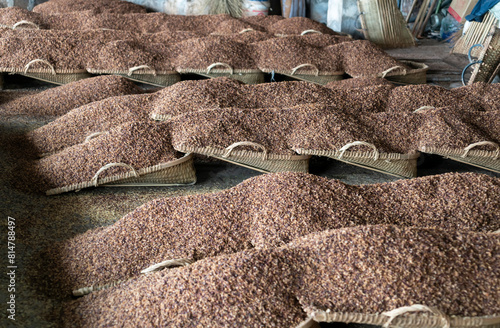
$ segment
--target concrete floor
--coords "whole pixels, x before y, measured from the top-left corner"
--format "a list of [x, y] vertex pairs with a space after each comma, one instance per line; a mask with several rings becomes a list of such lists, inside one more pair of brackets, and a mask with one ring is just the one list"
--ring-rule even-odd
[[[76, 193], [69, 193], [56, 196], [47, 196], [27, 193], [13, 187], [12, 182], [13, 173], [23, 157], [22, 148], [14, 152], [8, 152], [5, 146], [0, 151], [0, 213], [1, 245], [6, 245], [8, 216], [15, 218], [16, 246], [15, 250], [16, 280], [16, 325], [6, 318], [6, 308], [0, 309], [0, 327], [57, 327], [60, 307], [63, 300], [47, 297], [46, 283], [37, 278], [37, 265], [38, 253], [58, 241], [66, 239], [92, 228], [109, 225], [145, 202], [161, 197], [168, 197], [213, 192], [232, 187], [243, 181], [260, 173], [249, 169], [222, 162], [196, 163], [198, 181], [195, 185], [182, 187], [145, 187], [125, 188], [121, 187], [86, 189]], [[432, 69], [429, 82], [449, 87], [457, 86], [457, 76], [461, 69], [460, 64], [467, 59], [448, 54], [450, 45], [429, 41], [421, 47], [388, 51], [396, 58], [427, 62]], [[323, 158], [313, 158], [310, 165], [311, 173], [352, 184], [367, 184], [394, 181], [399, 178]], [[495, 173], [431, 155], [419, 166], [418, 175], [423, 176], [451, 172], [461, 172], [472, 171], [500, 177], [500, 174]], [[46, 123], [42, 120], [19, 118], [0, 119], [0, 140], [4, 145], [10, 136], [27, 132]], [[15, 79], [11, 86], [18, 90], [47, 88], [46, 84]], [[6, 274], [0, 274], [0, 307], [6, 307], [8, 278]], [[4, 272], [7, 271], [7, 247], [3, 246], [0, 252], [0, 262]]]

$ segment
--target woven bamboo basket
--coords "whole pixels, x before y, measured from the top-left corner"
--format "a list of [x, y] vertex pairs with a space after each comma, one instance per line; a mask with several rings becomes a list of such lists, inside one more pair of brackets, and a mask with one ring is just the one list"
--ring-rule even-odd
[[469, 54], [470, 56], [479, 57], [481, 53], [481, 48], [470, 48], [476, 45], [483, 45], [487, 43], [487, 39], [492, 35], [498, 22], [496, 16], [489, 12], [485, 14], [482, 22], [476, 22], [474, 21], [470, 22], [469, 28], [466, 31], [457, 41], [452, 49], [452, 53], [464, 54], [465, 55]]
[[325, 85], [330, 82], [344, 79], [344, 71], [327, 72], [329, 71], [320, 71], [318, 67], [313, 64], [306, 63], [296, 66], [295, 68], [288, 70], [277, 70], [270, 68], [261, 68], [262, 71], [268, 73], [275, 73], [284, 75], [291, 78], [295, 80], [299, 80], [316, 83], [316, 84]]
[[[35, 59], [27, 63], [23, 68], [15, 67], [0, 67], [0, 72], [5, 72], [13, 74], [17, 74], [25, 76], [46, 82], [48, 82], [60, 85], [69, 83], [77, 81], [91, 76], [86, 70], [82, 69], [55, 69], [53, 65], [46, 60], [42, 59]], [[47, 68], [31, 68], [31, 65], [38, 62], [43, 64], [47, 66]]]
[[400, 60], [402, 61], [399, 62], [411, 68], [408, 70], [403, 68], [399, 66], [396, 66], [378, 74], [376, 77], [381, 77], [393, 82], [405, 84], [425, 84], [427, 81], [427, 72], [429, 67], [426, 64], [417, 62]]
[[[216, 158], [228, 162], [264, 173], [281, 172], [308, 172], [309, 166], [309, 160], [311, 156], [269, 154], [266, 149], [262, 145], [246, 141], [242, 141], [233, 144], [226, 148], [206, 147], [202, 148], [186, 146], [173, 147], [179, 151], [200, 154]], [[250, 146], [261, 149], [261, 152], [244, 150], [233, 150], [240, 146]]]
[[173, 85], [181, 80], [180, 74], [175, 71], [157, 71], [153, 69], [146, 65], [135, 66], [131, 68], [127, 71], [119, 70], [107, 70], [99, 69], [87, 68], [87, 71], [93, 74], [108, 74], [119, 75], [127, 78], [131, 80], [160, 87]]
[[[295, 149], [298, 154], [327, 157], [360, 167], [402, 178], [413, 178], [417, 176], [417, 160], [419, 156], [418, 152], [406, 154], [392, 153], [380, 153], [373, 144], [361, 141], [356, 141], [346, 145], [338, 150], [322, 150], [300, 149]], [[360, 145], [367, 146], [373, 149], [373, 151], [349, 151], [351, 147]]]
[[441, 328], [445, 327], [456, 328], [500, 328], [500, 315], [473, 317], [448, 316], [437, 309], [428, 307], [423, 305], [416, 304], [414, 305], [400, 308], [379, 314], [333, 312], [328, 310], [311, 309], [307, 310], [309, 319], [300, 324], [297, 328], [302, 328], [311, 327], [311, 322], [337, 322], [354, 323], [387, 327], [412, 328]]
[[[500, 173], [500, 146], [494, 142], [484, 141], [482, 142], [474, 143], [462, 149], [457, 149], [433, 147], [422, 147], [421, 151], [427, 153], [440, 155], [449, 159], [495, 172]], [[493, 151], [472, 149], [478, 146], [491, 146], [497, 149]]]
[[40, 29], [40, 26], [33, 22], [25, 20], [20, 20], [22, 21], [17, 22], [11, 26], [10, 25], [0, 24], [0, 28], [7, 28], [15, 30], [16, 29]]
[[396, 1], [392, 0], [358, 0], [357, 4], [360, 13], [359, 17], [362, 29], [365, 39], [369, 40], [383, 48], [395, 48], [412, 47], [416, 45], [414, 37], [408, 28], [400, 10], [396, 7]]
[[[136, 170], [129, 165], [122, 163], [111, 163], [106, 165], [99, 169], [91, 180], [62, 187], [51, 189], [46, 192], [47, 195], [54, 195], [71, 191], [77, 191], [84, 188], [102, 186], [124, 186], [128, 187], [139, 186], [173, 186], [190, 185], [196, 183], [196, 174], [194, 166], [192, 154], [187, 154], [181, 158], [170, 162], [157, 165]], [[130, 172], [115, 175], [99, 179], [99, 175], [104, 171], [114, 166], [119, 166], [128, 168]]]
[[[244, 82], [246, 84], [257, 84], [265, 82], [264, 75], [262, 71], [258, 69], [235, 69], [226, 63], [218, 62], [210, 65], [205, 69], [187, 68], [178, 68], [176, 72], [183, 73], [194, 73], [206, 77], [213, 78], [222, 77], [226, 77]], [[225, 67], [223, 68], [214, 68], [216, 67]]]
[[500, 68], [500, 28], [493, 27], [492, 33], [486, 38], [483, 48], [478, 59], [479, 65], [476, 65], [469, 80], [468, 84], [470, 85], [476, 82], [482, 82], [491, 83], [498, 72]]

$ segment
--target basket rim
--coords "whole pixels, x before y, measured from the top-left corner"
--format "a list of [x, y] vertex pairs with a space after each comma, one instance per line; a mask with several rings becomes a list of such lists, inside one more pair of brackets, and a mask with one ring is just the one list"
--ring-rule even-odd
[[[139, 174], [139, 177], [143, 175], [156, 172], [167, 168], [176, 166], [184, 163], [188, 161], [193, 159], [193, 154], [187, 153], [180, 158], [165, 163], [161, 163], [153, 166], [142, 168], [135, 171]], [[91, 180], [60, 187], [50, 189], [46, 191], [46, 195], [54, 195], [70, 191], [77, 190], [95, 186]], [[132, 173], [129, 172], [125, 173], [119, 174], [106, 177], [101, 179], [100, 186], [113, 182], [135, 177]]]
[[[214, 156], [224, 157], [225, 159], [244, 158], [261, 158], [263, 153], [261, 152], [242, 150], [235, 150], [231, 152], [229, 156], [224, 156], [227, 151], [227, 148], [209, 147], [195, 147], [183, 145], [178, 146], [174, 145], [174, 149], [175, 149], [181, 152], [196, 153], [209, 156]], [[303, 160], [308, 159], [312, 156], [306, 154], [292, 155], [279, 154], [267, 153], [266, 160]]]

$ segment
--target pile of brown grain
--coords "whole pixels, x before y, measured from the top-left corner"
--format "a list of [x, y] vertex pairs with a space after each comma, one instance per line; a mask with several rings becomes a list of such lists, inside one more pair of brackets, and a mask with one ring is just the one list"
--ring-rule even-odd
[[476, 82], [476, 83], [462, 87], [453, 89], [454, 92], [458, 94], [463, 95], [470, 101], [481, 103], [482, 110], [500, 110], [500, 84], [496, 83], [492, 83]]
[[[288, 135], [292, 134], [295, 124], [294, 120], [295, 115], [284, 116], [280, 111], [261, 109], [257, 110], [232, 108], [226, 108], [218, 110], [206, 110], [193, 112], [172, 118], [172, 142], [176, 150], [190, 153], [189, 149], [202, 148], [213, 148], [221, 151], [235, 143], [244, 141], [256, 143], [264, 147], [271, 154], [293, 155], [294, 153], [287, 144]], [[242, 146], [237, 150], [250, 150], [258, 152], [263, 151], [250, 146]]]
[[149, 67], [150, 74], [154, 72], [172, 72], [174, 69], [170, 52], [168, 46], [163, 44], [155, 44], [138, 41], [125, 41], [119, 40], [100, 45], [96, 51], [96, 55], [89, 57], [86, 66], [90, 72], [105, 73], [129, 73], [129, 69], [145, 65]]
[[155, 326], [168, 324], [178, 327], [225, 327], [234, 326], [257, 327], [294, 327], [307, 318], [305, 310], [310, 313], [315, 310], [374, 314], [413, 304], [423, 304], [437, 308], [448, 315], [465, 316], [485, 316], [498, 314], [500, 310], [498, 294], [498, 252], [500, 237], [496, 234], [448, 231], [440, 229], [406, 228], [387, 225], [379, 225], [323, 231], [300, 238], [281, 248], [242, 251], [233, 255], [210, 258], [186, 267], [138, 277], [118, 286], [92, 294], [66, 305], [63, 316], [64, 326], [129, 325], [138, 326], [147, 322]]
[[247, 22], [254, 25], [260, 26], [265, 29], [268, 30], [270, 26], [271, 26], [285, 19], [283, 16], [279, 15], [270, 15], [266, 16], [253, 16], [240, 18], [241, 21]]
[[96, 21], [96, 16], [94, 12], [90, 10], [85, 10], [87, 11], [83, 11], [64, 13], [57, 13], [44, 15], [43, 18], [44, 25], [49, 29], [54, 30], [93, 30], [101, 28], [105, 26], [98, 26], [95, 21]]
[[316, 68], [307, 67], [301, 68], [294, 73], [297, 74], [314, 74], [318, 72], [343, 72], [341, 53], [325, 52], [323, 48], [316, 47], [310, 45], [301, 38], [295, 37], [285, 37], [283, 38], [275, 38], [254, 44], [255, 58], [259, 68], [265, 72], [277, 71], [276, 72], [291, 74], [292, 70], [304, 64], [313, 64]]
[[200, 33], [191, 31], [174, 31], [176, 32], [168, 31], [160, 31], [162, 32], [150, 33], [145, 33], [140, 35], [140, 39], [145, 43], [160, 43], [166, 45], [175, 43], [190, 39], [198, 38], [204, 36]]
[[75, 108], [64, 115], [46, 125], [32, 131], [27, 134], [28, 139], [38, 154], [42, 155], [57, 152], [67, 147], [86, 142], [86, 138], [93, 134], [108, 131], [115, 127], [127, 122], [148, 120], [149, 108], [146, 106], [154, 96], [154, 94], [144, 94], [140, 95], [128, 95], [111, 97]]
[[131, 94], [139, 94], [143, 91], [129, 80], [125, 78], [116, 76], [99, 76], [78, 81], [46, 90], [36, 94], [20, 98], [0, 106], [0, 112], [4, 115], [26, 115], [34, 117], [42, 117], [47, 116], [51, 117], [60, 116], [68, 112], [73, 109], [92, 102], [102, 100], [109, 97]]
[[18, 29], [14, 30], [10, 29], [0, 29], [0, 38], [8, 38], [15, 37], [24, 39], [35, 38], [50, 38], [54, 37], [76, 39], [84, 41], [92, 41], [107, 42], [115, 40], [136, 40], [144, 37], [145, 36], [130, 31], [110, 30], [95, 29], [93, 30], [49, 30], [39, 29], [41, 30], [33, 29]]
[[[12, 7], [0, 8], [0, 26], [8, 27], [12, 28], [16, 23], [23, 21], [27, 21], [35, 24], [42, 29], [44, 26], [44, 19], [41, 15], [19, 7], [14, 6]], [[17, 28], [29, 28], [31, 29], [36, 27], [27, 24], [25, 25], [21, 25]]]
[[268, 32], [277, 35], [299, 35], [305, 31], [312, 30], [319, 32], [323, 34], [339, 35], [325, 25], [308, 18], [304, 17], [294, 17], [286, 19], [280, 20], [271, 25], [267, 27]]
[[37, 5], [33, 8], [33, 12], [42, 14], [65, 13], [78, 11], [91, 10], [96, 13], [106, 12], [119, 13], [123, 14], [126, 13], [146, 13], [146, 8], [142, 6], [125, 1], [115, 0], [94, 0], [90, 1], [86, 0], [51, 0]]
[[262, 248], [282, 246], [295, 238], [315, 232], [352, 226], [384, 223], [403, 226], [438, 227], [449, 230], [496, 231], [500, 226], [497, 217], [497, 210], [500, 203], [500, 180], [484, 175], [469, 173], [452, 173], [395, 182], [361, 186], [349, 186], [337, 180], [330, 180], [310, 174], [289, 172], [258, 176], [247, 180], [233, 188], [215, 193], [154, 200], [136, 209], [111, 226], [92, 230], [56, 245], [47, 252], [47, 259], [52, 265], [52, 278], [64, 293], [69, 293], [73, 289], [125, 279], [138, 274], [143, 269], [166, 260], [184, 258], [196, 260], [223, 254], [228, 254], [255, 247]]
[[353, 77], [380, 77], [384, 71], [397, 66], [402, 67], [392, 71], [392, 74], [397, 73], [403, 73], [403, 69], [410, 70], [410, 67], [398, 61], [390, 56], [375, 44], [367, 40], [356, 40], [358, 41], [346, 42], [325, 48], [325, 51], [332, 54], [332, 56], [341, 56], [345, 72]]
[[[182, 156], [171, 147], [170, 136], [170, 126], [166, 123], [155, 123], [139, 121], [122, 124], [109, 132], [83, 143], [65, 149], [60, 152], [41, 159], [34, 163], [32, 181], [37, 181], [44, 191], [91, 181], [98, 170], [109, 163], [125, 163], [137, 170], [169, 162]], [[112, 167], [100, 174], [99, 179], [119, 174], [129, 173], [130, 169], [122, 167]]]
[[[182, 72], [202, 71], [207, 73], [207, 68], [214, 63], [222, 63], [227, 64], [236, 70], [258, 70], [257, 65], [254, 60], [252, 54], [252, 49], [246, 44], [225, 39], [223, 37], [214, 35], [202, 38], [188, 40], [175, 44], [173, 48], [178, 50], [173, 50], [178, 54], [174, 61], [177, 71]], [[217, 66], [212, 70], [223, 69], [227, 70], [227, 68], [222, 66]]]
[[[25, 38], [18, 38], [16, 37], [0, 39], [0, 70], [7, 72], [22, 72], [31, 61], [37, 59], [42, 59], [49, 62], [54, 68], [56, 72], [62, 72], [81, 71], [85, 69], [85, 63], [87, 46], [92, 43], [75, 38], [55, 37]], [[29, 66], [29, 71], [35, 71], [39, 69], [50, 70], [50, 66], [40, 62], [36, 62]]]
[[245, 33], [242, 31], [251, 30], [261, 32], [266, 32], [266, 30], [260, 26], [247, 22], [243, 20], [232, 18], [234, 19], [228, 19], [221, 22], [213, 29], [213, 34], [230, 34]]

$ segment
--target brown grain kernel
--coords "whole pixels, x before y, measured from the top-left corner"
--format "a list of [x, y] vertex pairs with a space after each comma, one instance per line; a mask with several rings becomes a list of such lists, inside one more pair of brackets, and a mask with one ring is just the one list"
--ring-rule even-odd
[[314, 30], [326, 34], [335, 35], [339, 34], [329, 28], [325, 25], [308, 18], [304, 17], [293, 17], [288, 19], [279, 20], [273, 24], [268, 27], [268, 32], [279, 35], [299, 35], [303, 32], [307, 30]]
[[[42, 23], [43, 25], [43, 19], [42, 15], [41, 15], [19, 7], [13, 6], [14, 7], [0, 8], [0, 25], [11, 27], [15, 24], [21, 21], [28, 21], [37, 25], [43, 28]], [[31, 26], [26, 25], [28, 28], [34, 28]]]
[[350, 186], [338, 181], [303, 173], [281, 173], [264, 175], [249, 179], [231, 189], [211, 194], [158, 199], [145, 204], [127, 215], [110, 227], [92, 230], [55, 246], [50, 249], [48, 256], [53, 268], [53, 278], [65, 292], [78, 288], [127, 278], [154, 264], [170, 259], [189, 258], [196, 260], [223, 254], [228, 254], [254, 247], [261, 248], [280, 246], [298, 237], [314, 232], [351, 226], [383, 223], [404, 226], [439, 227], [448, 230], [496, 231], [500, 226], [496, 216], [500, 202], [500, 180], [484, 175], [469, 173], [460, 174], [454, 173], [395, 182], [361, 186]]

